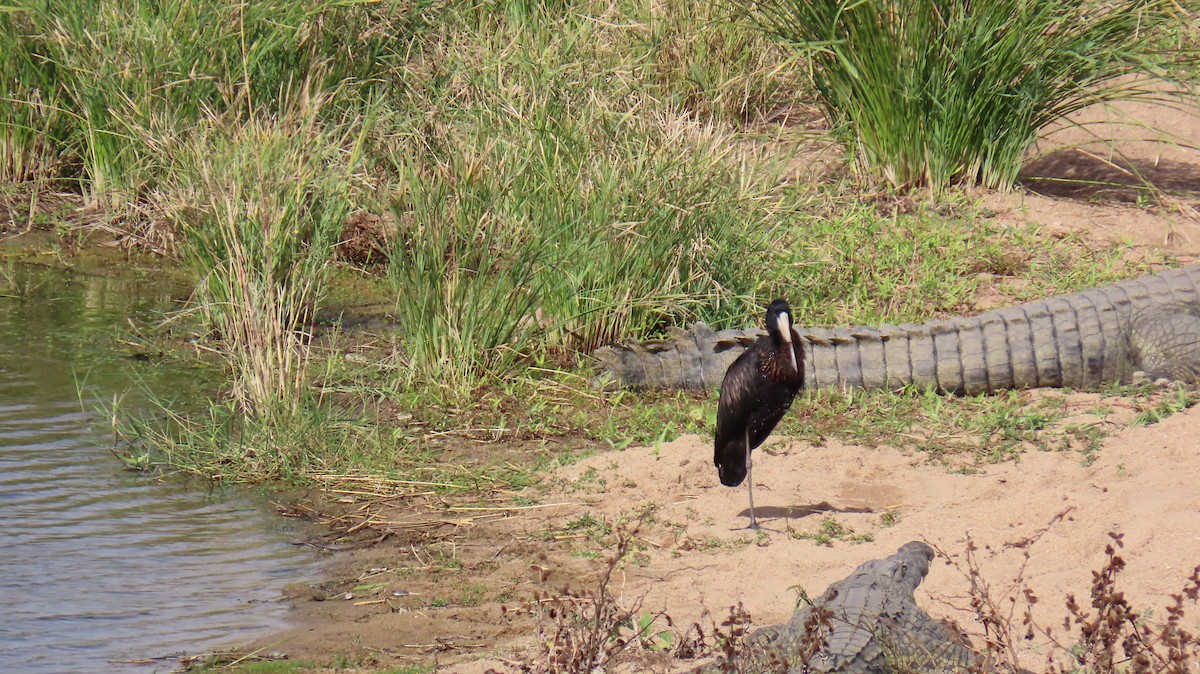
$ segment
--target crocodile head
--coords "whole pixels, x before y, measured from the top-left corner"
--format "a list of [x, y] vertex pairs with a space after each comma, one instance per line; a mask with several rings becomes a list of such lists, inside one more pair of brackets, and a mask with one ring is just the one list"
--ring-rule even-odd
[[893, 580], [900, 585], [913, 591], [919, 586], [929, 572], [930, 565], [935, 557], [935, 551], [933, 547], [923, 541], [912, 541], [905, 544], [893, 555], [886, 559], [890, 564], [888, 571]]

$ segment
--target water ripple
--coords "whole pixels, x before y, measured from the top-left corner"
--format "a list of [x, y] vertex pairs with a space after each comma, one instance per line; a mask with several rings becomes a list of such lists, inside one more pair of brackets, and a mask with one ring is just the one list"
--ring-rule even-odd
[[109, 396], [130, 386], [129, 363], [96, 350], [98, 326], [122, 324], [145, 297], [105, 287], [101, 293], [76, 279], [73, 285], [44, 283], [58, 294], [41, 303], [0, 300], [0, 535], [6, 549], [0, 557], [0, 673], [146, 672], [165, 669], [162, 663], [145, 664], [146, 659], [230, 646], [282, 625], [286, 609], [277, 602], [282, 586], [312, 576], [315, 562], [308, 552], [288, 543], [295, 535], [254, 493], [209, 491], [205, 485], [158, 481], [127, 472], [110, 453], [111, 430], [90, 426], [88, 416], [81, 408], [77, 372], [88, 372], [84, 398]]

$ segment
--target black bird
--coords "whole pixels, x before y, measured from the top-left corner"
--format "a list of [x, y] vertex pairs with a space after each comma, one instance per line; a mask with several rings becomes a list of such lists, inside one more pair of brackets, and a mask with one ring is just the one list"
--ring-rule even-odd
[[798, 334], [791, 327], [791, 308], [784, 299], [776, 299], [769, 306], [766, 313], [767, 335], [761, 337], [735, 360], [728, 369], [721, 386], [717, 415], [714, 459], [722, 485], [737, 486], [748, 477], [751, 528], [758, 527], [754, 513], [751, 450], [763, 443], [786, 412], [804, 384], [803, 351]]

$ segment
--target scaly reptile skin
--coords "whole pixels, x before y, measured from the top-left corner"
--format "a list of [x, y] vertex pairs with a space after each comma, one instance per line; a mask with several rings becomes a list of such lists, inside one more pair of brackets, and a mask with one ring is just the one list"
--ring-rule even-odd
[[[1135, 372], [1191, 383], [1200, 382], [1200, 266], [1192, 266], [979, 314], [924, 323], [829, 329], [796, 327], [805, 347], [805, 389], [899, 389], [910, 383], [944, 392], [975, 394], [1014, 388], [1057, 387], [1092, 389], [1130, 380]], [[705, 324], [696, 324], [689, 330], [673, 329], [666, 340], [631, 341], [598, 349], [593, 355], [595, 367], [614, 384], [632, 388], [678, 388], [709, 391], [717, 387], [730, 363], [764, 331], [758, 329], [714, 331]]]
[[[927, 574], [934, 550], [923, 542], [914, 541], [906, 544], [888, 558], [865, 562], [846, 578], [833, 584], [810, 605], [800, 606], [785, 625], [761, 629], [752, 634], [736, 663], [714, 663], [700, 670], [706, 674], [731, 670], [731, 664], [744, 674], [786, 671], [790, 674], [813, 672], [833, 674], [888, 674], [895, 672], [934, 674], [964, 673], [980, 666], [980, 659], [948, 626], [931, 618], [915, 604], [914, 592]], [[806, 644], [821, 644], [814, 653], [806, 658]], [[814, 641], [814, 629], [820, 642]]]

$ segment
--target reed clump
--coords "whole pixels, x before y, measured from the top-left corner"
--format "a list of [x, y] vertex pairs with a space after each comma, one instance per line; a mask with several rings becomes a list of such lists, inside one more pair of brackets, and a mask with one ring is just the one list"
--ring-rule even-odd
[[323, 91], [348, 84], [338, 105], [346, 106], [366, 95], [393, 47], [392, 33], [371, 29], [374, 23], [399, 27], [402, 21], [363, 4], [313, 0], [269, 0], [247, 3], [228, 3], [187, 0], [130, 3], [117, 0], [46, 0], [16, 4], [0, 13], [0, 122], [0, 175], [28, 181], [37, 175], [75, 185], [87, 198], [117, 212], [125, 212], [162, 187], [170, 159], [196, 122], [211, 114], [231, 115], [243, 121], [280, 114], [306, 85]]
[[325, 138], [326, 131], [319, 130], [312, 111], [299, 111], [281, 123], [230, 123], [218, 118], [201, 127], [187, 147], [175, 182], [180, 194], [194, 194], [193, 206], [178, 211], [177, 227], [184, 238], [183, 259], [198, 280], [193, 303], [211, 337], [217, 338], [232, 375], [232, 396], [244, 410], [259, 412], [279, 408], [294, 414], [308, 389], [308, 326], [323, 296], [332, 252], [351, 207], [348, 167], [336, 150], [342, 144]]
[[755, 295], [759, 282], [753, 270], [765, 267], [783, 233], [783, 222], [761, 219], [746, 203], [769, 197], [770, 184], [756, 181], [736, 190], [738, 176], [722, 157], [734, 139], [686, 119], [673, 120], [674, 137], [622, 110], [587, 109], [576, 111], [552, 101], [522, 100], [522, 111], [533, 123], [510, 123], [497, 118], [492, 126], [447, 140], [439, 155], [407, 154], [395, 158], [403, 175], [395, 208], [399, 229], [390, 269], [399, 311], [405, 322], [411, 372], [423, 378], [467, 383], [485, 373], [504, 374], [537, 353], [588, 353], [602, 344], [697, 318], [724, 325], [748, 310], [744, 300]]
[[1172, 37], [1186, 30], [1190, 12], [1171, 0], [1124, 0], [1101, 3], [1087, 1], [965, 0], [738, 0], [764, 30], [795, 46], [810, 59], [818, 100], [832, 128], [864, 174], [895, 189], [927, 187], [938, 192], [955, 182], [1003, 188], [1013, 185], [1027, 153], [1046, 126], [1092, 104], [1135, 99], [1175, 102], [1185, 88], [1161, 83], [1194, 59], [1194, 52], [1168, 47]]

